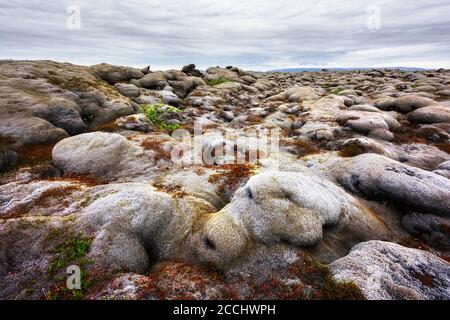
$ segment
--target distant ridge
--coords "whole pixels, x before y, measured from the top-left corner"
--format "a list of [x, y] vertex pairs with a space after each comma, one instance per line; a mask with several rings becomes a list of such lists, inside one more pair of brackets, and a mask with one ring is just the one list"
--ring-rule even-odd
[[395, 70], [410, 71], [421, 71], [430, 70], [428, 69], [412, 67], [389, 67], [387, 68], [296, 68], [282, 69], [272, 70], [269, 72], [293, 72], [291, 73], [300, 72], [319, 72], [325, 69], [329, 71], [365, 71], [375, 69]]

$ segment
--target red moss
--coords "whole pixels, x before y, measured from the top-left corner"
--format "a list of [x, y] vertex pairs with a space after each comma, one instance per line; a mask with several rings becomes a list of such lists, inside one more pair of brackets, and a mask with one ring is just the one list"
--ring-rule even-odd
[[304, 253], [299, 251], [298, 260], [286, 268], [284, 267], [270, 271], [266, 274], [261, 274], [257, 272], [245, 278], [241, 276], [229, 279], [228, 283], [237, 288], [248, 288], [244, 291], [246, 296], [240, 296], [239, 299], [254, 300], [314, 300], [318, 299], [347, 300], [360, 300], [365, 298], [358, 287], [352, 282], [335, 281], [328, 267], [327, 267]]
[[209, 177], [208, 181], [211, 183], [219, 183], [219, 192], [224, 192], [227, 187], [234, 191], [241, 183], [245, 183], [248, 179], [253, 173], [254, 166], [247, 164], [225, 164], [227, 165], [213, 166], [207, 166], [205, 167], [213, 168], [219, 172], [214, 174]]
[[92, 267], [82, 272], [82, 288], [78, 290], [68, 290], [65, 280], [61, 280], [57, 279], [55, 283], [53, 283], [49, 290], [42, 298], [46, 300], [79, 300], [81, 299], [86, 300], [94, 298], [100, 292], [105, 289], [115, 276], [117, 274], [108, 270], [103, 270], [97, 267]]
[[50, 144], [48, 145], [38, 145], [20, 148], [18, 151], [20, 162], [18, 163], [22, 166], [28, 165], [32, 165], [51, 160], [52, 158], [52, 151], [55, 144]]
[[163, 144], [159, 141], [157, 141], [150, 139], [145, 139], [141, 144], [142, 147], [146, 150], [150, 150], [154, 151], [155, 155], [155, 161], [164, 160], [170, 160], [171, 158], [171, 152], [167, 151], [163, 148]]
[[217, 291], [217, 297], [211, 298], [230, 299], [237, 299], [238, 295], [233, 288], [226, 284], [221, 275], [215, 271], [209, 269], [205, 269], [183, 262], [171, 261], [173, 262], [164, 262], [155, 266], [148, 276], [148, 281], [146, 285], [139, 294], [138, 299], [143, 299], [147, 297], [154, 297], [158, 299], [183, 300], [191, 300], [204, 299], [208, 288], [214, 287]]

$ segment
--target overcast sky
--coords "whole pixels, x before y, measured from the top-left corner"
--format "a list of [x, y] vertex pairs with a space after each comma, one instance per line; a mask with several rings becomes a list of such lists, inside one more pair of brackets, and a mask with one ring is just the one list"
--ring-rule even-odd
[[[135, 66], [151, 65], [152, 69], [178, 68], [189, 63], [194, 63], [201, 68], [218, 65], [234, 65], [253, 70], [267, 70], [296, 67], [364, 67], [401, 66], [434, 68], [441, 67], [450, 68], [450, 0], [380, 0], [376, 1], [356, 0], [188, 0], [125, 0], [121, 1], [93, 0], [52, 1], [44, 0], [1, 0], [0, 5], [0, 58], [19, 59], [47, 59], [84, 64], [107, 63]], [[74, 5], [80, 8], [81, 26], [77, 28], [77, 14]]]

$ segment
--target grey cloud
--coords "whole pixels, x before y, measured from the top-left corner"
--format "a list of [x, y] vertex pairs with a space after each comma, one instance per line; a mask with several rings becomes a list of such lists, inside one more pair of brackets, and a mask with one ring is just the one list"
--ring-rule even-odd
[[[450, 59], [447, 54], [450, 50], [450, 2], [437, 0], [424, 1], [390, 0], [337, 1], [327, 0], [301, 1], [284, 0], [272, 1], [252, 1], [232, 0], [222, 2], [207, 0], [169, 0], [89, 1], [85, 0], [57, 1], [16, 0], [0, 4], [0, 58], [27, 59], [51, 59], [83, 64], [105, 62], [138, 66], [150, 64], [155, 68], [180, 67], [184, 64], [192, 62], [203, 68], [213, 65], [223, 65], [232, 64], [255, 70], [266, 70], [280, 67], [325, 66], [347, 67], [352, 66], [405, 66], [413, 63], [418, 67], [450, 67]], [[66, 8], [70, 5], [80, 5], [82, 30], [68, 30], [66, 26], [67, 15]], [[381, 9], [381, 30], [369, 30], [366, 25], [368, 14], [367, 9], [374, 4]]]

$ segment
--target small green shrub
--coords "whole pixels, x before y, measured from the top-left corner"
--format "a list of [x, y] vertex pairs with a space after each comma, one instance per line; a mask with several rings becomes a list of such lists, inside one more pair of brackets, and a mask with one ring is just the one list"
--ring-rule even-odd
[[182, 111], [176, 107], [170, 106], [166, 106], [161, 103], [158, 103], [150, 105], [142, 105], [141, 110], [144, 114], [147, 120], [151, 122], [160, 130], [168, 130], [172, 131], [177, 129], [181, 126], [178, 124], [173, 124], [167, 123], [167, 119], [166, 119], [169, 114], [174, 112], [178, 113]]
[[332, 94], [338, 95], [341, 91], [342, 93], [343, 89], [339, 87], [336, 88], [331, 91], [331, 95]]
[[224, 83], [231, 82], [233, 81], [227, 78], [224, 78], [220, 77], [222, 78], [212, 79], [206, 79], [205, 82], [210, 86], [215, 86]]

